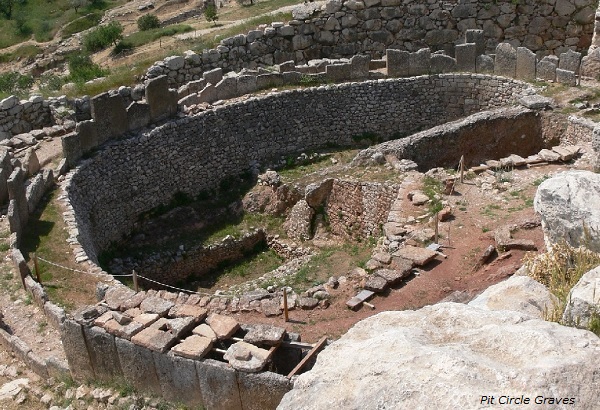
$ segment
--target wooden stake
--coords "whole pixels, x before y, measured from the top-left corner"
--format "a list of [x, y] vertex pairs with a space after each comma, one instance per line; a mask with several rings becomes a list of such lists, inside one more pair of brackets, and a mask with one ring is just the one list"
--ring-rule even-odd
[[327, 341], [327, 339], [324, 335], [314, 346], [298, 364], [287, 376], [287, 378], [290, 378], [300, 371], [309, 360], [324, 346]]
[[137, 274], [134, 269], [132, 272], [132, 273], [134, 289], [137, 292], [139, 292], [138, 279]]
[[285, 322], [288, 322], [289, 319], [288, 314], [287, 292], [287, 291], [285, 287], [283, 289], [283, 296], [284, 312], [284, 316]]
[[462, 155], [460, 159], [460, 183], [463, 183], [464, 179], [464, 155]]
[[439, 232], [439, 213], [438, 211], [435, 215], [435, 228], [434, 243], [438, 244]]
[[39, 270], [38, 263], [38, 259], [36, 253], [33, 253], [34, 267], [35, 272], [37, 281], [38, 283], [42, 284]]

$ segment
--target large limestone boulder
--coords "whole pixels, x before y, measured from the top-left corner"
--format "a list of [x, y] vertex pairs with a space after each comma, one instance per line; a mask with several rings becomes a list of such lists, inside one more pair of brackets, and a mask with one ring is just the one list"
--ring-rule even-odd
[[513, 276], [506, 280], [488, 288], [468, 304], [481, 309], [492, 310], [511, 310], [526, 314], [540, 319], [544, 319], [546, 314], [552, 311], [558, 304], [557, 298], [542, 284], [527, 276]]
[[567, 171], [559, 174], [543, 182], [538, 188], [534, 201], [534, 210], [541, 215], [546, 245], [550, 246], [564, 240], [573, 247], [584, 246], [593, 251], [600, 252], [600, 203], [600, 175], [587, 171]]
[[[489, 311], [462, 304], [442, 303], [414, 311], [384, 312], [359, 322], [341, 338], [321, 352], [313, 369], [299, 376], [292, 390], [284, 396], [278, 408], [282, 410], [291, 409], [471, 409], [481, 407], [482, 395], [520, 395], [528, 396], [533, 404], [537, 396], [575, 398], [578, 409], [596, 409], [600, 383], [600, 338], [588, 331], [570, 328], [512, 311]], [[547, 409], [561, 406], [535, 406]], [[509, 405], [502, 408], [523, 408]]]
[[578, 282], [572, 289], [569, 296], [567, 305], [563, 315], [563, 322], [586, 328], [588, 326], [590, 319], [593, 314], [600, 315], [600, 266], [584, 274]]

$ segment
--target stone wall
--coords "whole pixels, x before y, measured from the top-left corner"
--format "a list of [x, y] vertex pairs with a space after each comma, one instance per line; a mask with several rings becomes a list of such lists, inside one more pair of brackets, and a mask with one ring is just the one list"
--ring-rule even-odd
[[479, 113], [463, 119], [429, 129], [400, 140], [396, 140], [374, 146], [360, 152], [355, 159], [356, 164], [370, 160], [377, 154], [394, 155], [399, 159], [409, 159], [415, 161], [421, 170], [427, 170], [434, 167], [453, 167], [457, 165], [461, 155], [465, 157], [466, 165], [479, 164], [489, 159], [494, 159], [513, 154], [527, 156], [537, 152], [548, 144], [544, 143], [539, 113], [523, 107], [514, 107]]
[[388, 138], [411, 134], [476, 112], [513, 103], [529, 86], [512, 80], [481, 75], [461, 74], [352, 83], [284, 92], [217, 107], [194, 116], [177, 120], [124, 140], [111, 143], [89, 160], [85, 160], [65, 180], [67, 193], [75, 215], [77, 239], [93, 262], [97, 262], [97, 253], [130, 231], [138, 214], [169, 201], [177, 191], [193, 196], [204, 190], [216, 188], [222, 178], [249, 170], [257, 164], [267, 165], [272, 160], [298, 152], [315, 150], [331, 144], [349, 145], [366, 133], [373, 133]]
[[201, 54], [189, 53], [184, 57], [170, 57], [152, 66], [147, 73], [148, 78], [167, 74], [171, 84], [179, 85], [202, 78], [202, 72], [221, 67], [227, 71], [269, 66], [291, 60], [301, 64], [313, 59], [350, 57], [357, 54], [369, 54], [373, 59], [383, 57], [386, 49], [416, 51], [422, 48], [429, 48], [433, 51], [442, 50], [452, 57], [455, 53], [455, 46], [474, 39], [463, 40], [468, 29], [482, 29], [483, 41], [479, 53], [488, 52], [493, 53], [498, 43], [509, 42], [515, 47], [525, 47], [536, 52], [538, 58], [548, 54], [558, 55], [569, 49], [583, 51], [591, 45], [594, 28], [594, 18], [598, 0], [554, 0], [550, 1], [528, 0], [466, 1], [394, 0], [331, 0], [325, 5], [324, 10], [313, 13], [295, 13], [295, 19], [286, 24], [278, 23], [222, 40], [216, 49], [204, 50]]

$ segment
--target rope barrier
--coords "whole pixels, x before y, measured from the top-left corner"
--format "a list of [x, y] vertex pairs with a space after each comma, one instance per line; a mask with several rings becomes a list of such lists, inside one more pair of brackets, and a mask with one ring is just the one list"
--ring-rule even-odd
[[[203, 292], [198, 292], [180, 288], [165, 284], [162, 283], [138, 274], [137, 277], [167, 288], [173, 289], [178, 291], [192, 294], [196, 294], [202, 296], [215, 296], [220, 297], [231, 298], [236, 297], [235, 295], [221, 294], [217, 295], [209, 293]], [[88, 274], [88, 272], [67, 267], [68, 266], [61, 265], [43, 258], [39, 256], [37, 256], [38, 259], [49, 264], [50, 265], [67, 270], [80, 273]], [[119, 275], [110, 275], [116, 277], [133, 277], [133, 274], [123, 274]]]

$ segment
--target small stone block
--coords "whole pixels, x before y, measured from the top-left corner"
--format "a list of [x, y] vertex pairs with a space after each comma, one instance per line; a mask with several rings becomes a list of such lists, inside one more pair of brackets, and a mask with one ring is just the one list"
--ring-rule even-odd
[[437, 254], [435, 252], [425, 248], [421, 248], [412, 246], [408, 246], [401, 248], [392, 255], [397, 256], [407, 259], [412, 262], [417, 266], [423, 266], [433, 260]]
[[152, 313], [143, 313], [133, 318], [133, 321], [137, 322], [145, 326], [148, 326], [152, 324], [158, 320], [159, 318], [158, 314]]
[[401, 271], [388, 269], [381, 269], [375, 272], [376, 275], [385, 279], [388, 284], [389, 285], [393, 285], [401, 281], [404, 277], [408, 276], [407, 274]]
[[193, 334], [207, 338], [215, 342], [218, 340], [217, 336], [213, 329], [207, 324], [203, 323], [193, 329], [192, 332]]
[[172, 333], [159, 330], [152, 327], [148, 327], [132, 337], [131, 341], [140, 346], [162, 353], [166, 351], [176, 342], [176, 338]]
[[225, 339], [232, 337], [234, 333], [238, 330], [240, 326], [238, 322], [233, 318], [228, 316], [216, 314], [211, 314], [206, 321], [210, 326], [220, 340]]
[[140, 305], [140, 309], [145, 313], [155, 313], [161, 316], [165, 316], [174, 305], [175, 304], [171, 302], [158, 297], [147, 297]]
[[244, 341], [250, 343], [258, 345], [263, 344], [271, 346], [276, 346], [282, 341], [286, 331], [284, 328], [268, 325], [260, 324], [252, 325], [250, 329], [244, 337]]
[[364, 286], [365, 289], [370, 290], [376, 293], [380, 293], [384, 292], [387, 288], [388, 284], [387, 280], [377, 275], [371, 275], [367, 280]]
[[180, 343], [172, 348], [171, 350], [174, 354], [191, 359], [200, 359], [204, 357], [212, 349], [213, 343], [211, 339], [201, 336], [197, 335], [193, 335], [188, 337]]
[[169, 312], [168, 316], [169, 318], [192, 317], [198, 321], [202, 321], [206, 318], [207, 314], [207, 310], [204, 308], [195, 305], [179, 304], [172, 307]]
[[233, 368], [240, 371], [253, 373], [261, 371], [264, 367], [269, 359], [269, 351], [264, 349], [259, 348], [251, 344], [244, 342], [237, 342], [229, 347], [229, 348], [224, 355], [224, 359], [228, 361]]

